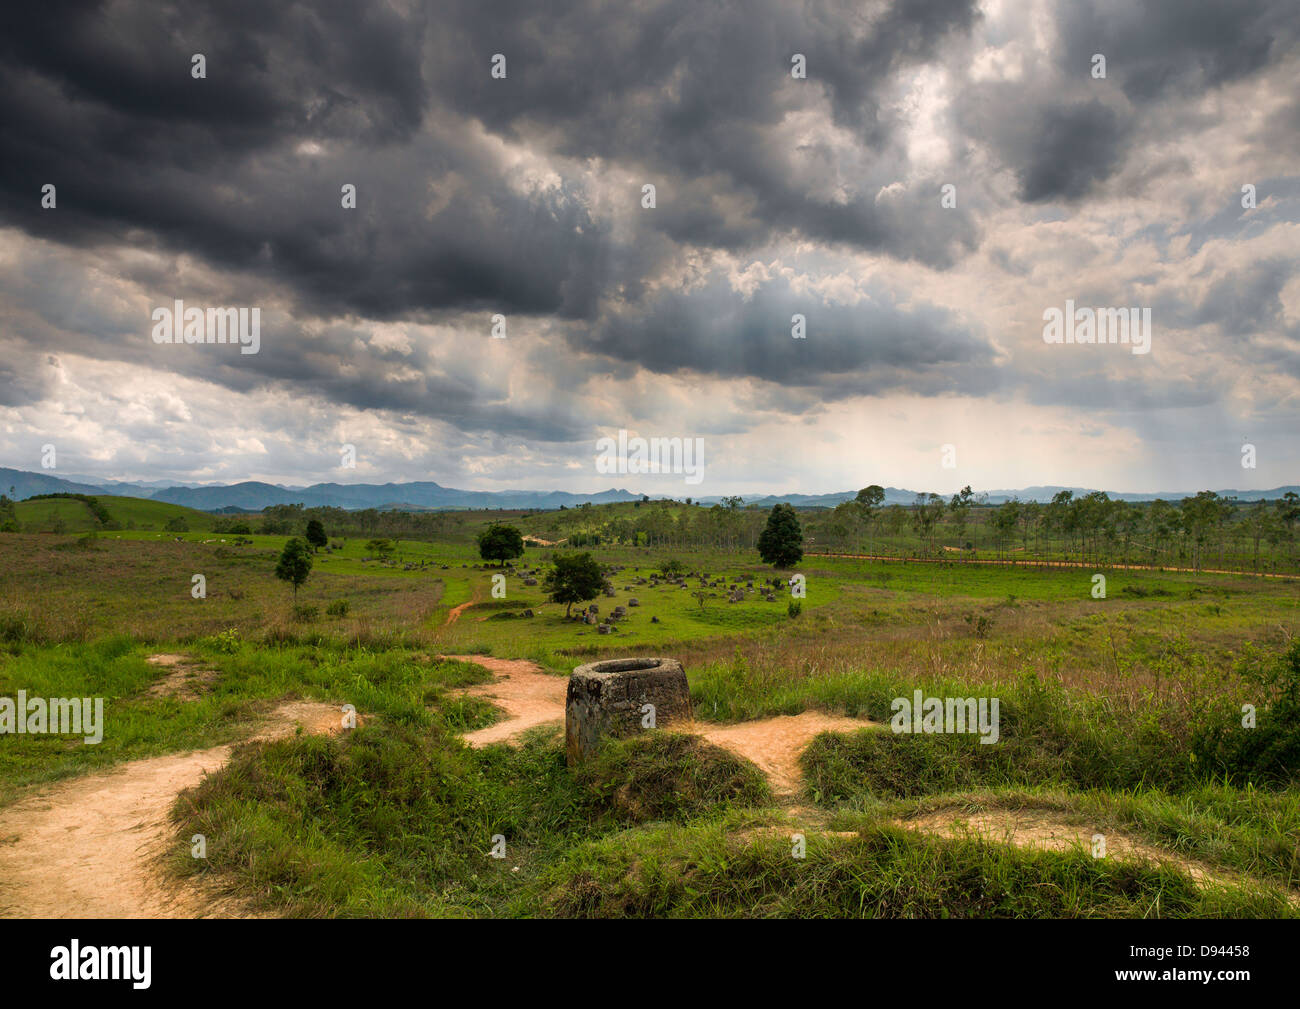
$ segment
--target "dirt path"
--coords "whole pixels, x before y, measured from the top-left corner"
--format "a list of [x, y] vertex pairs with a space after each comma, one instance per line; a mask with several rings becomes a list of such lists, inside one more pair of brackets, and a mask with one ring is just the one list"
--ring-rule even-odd
[[1146, 861], [1173, 866], [1187, 874], [1198, 886], [1217, 885], [1264, 889], [1280, 894], [1294, 906], [1300, 906], [1300, 895], [1264, 881], [1220, 870], [1180, 856], [1150, 843], [1116, 832], [1068, 822], [1062, 813], [1045, 809], [1012, 809], [998, 808], [969, 813], [955, 808], [946, 808], [908, 819], [896, 821], [900, 826], [946, 837], [975, 836], [998, 843], [1056, 851], [1068, 850], [1079, 845], [1091, 851], [1094, 834], [1102, 834], [1105, 844], [1105, 857], [1131, 861]]
[[[753, 762], [770, 780], [777, 797], [784, 800], [792, 799], [802, 777], [797, 758], [816, 735], [825, 731], [847, 732], [875, 725], [869, 721], [830, 716], [820, 712], [808, 711], [796, 716], [782, 716], [722, 726], [700, 723], [680, 727]], [[535, 726], [564, 720], [567, 679], [545, 673], [539, 666], [529, 660], [506, 660], [474, 655], [453, 655], [444, 657], [478, 664], [499, 676], [496, 681], [464, 689], [464, 693], [488, 698], [506, 711], [507, 718], [489, 727], [463, 736], [472, 747], [506, 741]]]
[[506, 718], [488, 727], [465, 734], [464, 738], [470, 746], [481, 746], [508, 740], [531, 728], [550, 722], [564, 719], [567, 684], [565, 677], [549, 675], [533, 662], [526, 660], [508, 660], [479, 655], [448, 655], [443, 658], [478, 664], [496, 675], [497, 680], [463, 689], [464, 694], [488, 698], [507, 712]]
[[456, 622], [465, 610], [474, 605], [474, 600], [470, 600], [451, 609], [443, 626], [448, 626]]
[[[799, 818], [820, 835], [847, 838], [857, 837], [857, 832], [833, 832], [823, 829], [824, 812], [795, 805], [802, 774], [798, 759], [812, 739], [821, 732], [850, 732], [879, 725], [868, 721], [807, 711], [800, 714], [725, 725], [701, 723], [681, 727], [754, 763], [768, 777], [778, 802]], [[531, 727], [564, 720], [567, 679], [549, 674], [529, 660], [507, 660], [476, 655], [452, 655], [443, 657], [475, 663], [496, 674], [497, 680], [465, 689], [465, 693], [488, 698], [505, 710], [508, 716], [493, 726], [464, 735], [471, 747], [511, 740]], [[1087, 825], [1072, 824], [1050, 810], [1034, 809], [1018, 810], [996, 809], [970, 814], [951, 807], [897, 822], [907, 828], [946, 837], [974, 834], [999, 843], [1064, 851], [1080, 843], [1090, 848], [1095, 830]], [[1278, 886], [1217, 870], [1126, 835], [1105, 831], [1107, 856], [1123, 860], [1146, 860], [1173, 866], [1187, 873], [1198, 885], [1254, 886], [1280, 893], [1295, 906], [1300, 906], [1300, 896]], [[757, 834], [789, 832], [785, 825], [742, 831], [741, 839]]]
[[[195, 884], [164, 884], [157, 862], [175, 838], [167, 814], [179, 791], [194, 786], [229, 760], [234, 745], [129, 762], [112, 770], [48, 787], [0, 811], [0, 918], [94, 918], [245, 917], [247, 912], [233, 902], [213, 899]], [[300, 700], [277, 707], [252, 740], [269, 740], [292, 734], [300, 724], [307, 733], [340, 732], [342, 717], [337, 706]]]
[[799, 757], [815, 736], [822, 732], [850, 732], [875, 726], [873, 722], [829, 715], [816, 711], [806, 711], [796, 716], [784, 716], [720, 726], [696, 724], [696, 732], [709, 742], [729, 750], [753, 762], [768, 778], [778, 799], [794, 797], [802, 780]]

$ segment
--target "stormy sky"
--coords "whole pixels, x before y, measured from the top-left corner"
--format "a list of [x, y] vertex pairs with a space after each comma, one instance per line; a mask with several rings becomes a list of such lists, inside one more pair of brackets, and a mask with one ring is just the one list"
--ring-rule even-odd
[[[57, 446], [57, 475], [199, 482], [435, 481], [452, 487], [594, 490], [616, 485], [653, 494], [820, 493], [877, 483], [945, 492], [1067, 483], [1128, 492], [1300, 483], [1300, 23], [1293, 0], [1001, 0], [556, 2], [43, 2], [0, 13], [0, 465], [41, 471], [42, 445]], [[596, 440], [619, 434], [704, 439], [705, 480], [688, 488], [680, 475], [604, 476], [595, 470]], [[260, 348], [155, 342], [153, 312], [179, 299], [187, 306], [259, 308]], [[1044, 342], [1044, 312], [1076, 306], [1151, 309], [1151, 349]], [[356, 468], [340, 468], [342, 445], [355, 445]], [[1242, 468], [1242, 444], [1255, 445], [1256, 469]]]

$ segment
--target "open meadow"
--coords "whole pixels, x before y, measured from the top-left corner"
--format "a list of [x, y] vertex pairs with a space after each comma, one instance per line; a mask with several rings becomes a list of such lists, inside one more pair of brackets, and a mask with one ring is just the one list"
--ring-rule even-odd
[[[84, 781], [176, 760], [177, 788], [157, 791], [159, 845], [139, 871], [186, 913], [312, 916], [467, 916], [1288, 917], [1300, 914], [1300, 790], [1294, 777], [1300, 724], [1300, 585], [1295, 578], [1108, 568], [1103, 599], [1089, 570], [811, 557], [779, 573], [750, 550], [591, 545], [608, 581], [593, 605], [627, 613], [603, 633], [546, 596], [545, 571], [577, 547], [531, 543], [513, 563], [482, 561], [473, 539], [497, 514], [467, 512], [431, 540], [331, 535], [296, 593], [274, 573], [288, 534], [163, 530], [174, 514], [101, 498], [135, 527], [67, 532], [76, 514], [45, 515], [65, 530], [0, 534], [0, 695], [104, 698], [104, 739], [93, 747], [60, 735], [9, 735], [0, 749], [0, 837], [22, 834], [36, 795], [73, 796]], [[564, 678], [580, 663], [622, 656], [672, 656], [685, 666], [695, 721], [604, 743], [597, 760], [568, 769], [563, 745]], [[891, 732], [894, 698], [997, 697], [999, 737]], [[0, 913], [28, 916], [48, 884], [19, 843], [0, 846], [0, 873], [18, 881], [0, 896]], [[140, 899], [128, 884], [99, 897], [119, 911]], [[310, 713], [315, 724], [272, 730], [286, 710]], [[804, 576], [802, 598], [792, 597], [791, 575]]]

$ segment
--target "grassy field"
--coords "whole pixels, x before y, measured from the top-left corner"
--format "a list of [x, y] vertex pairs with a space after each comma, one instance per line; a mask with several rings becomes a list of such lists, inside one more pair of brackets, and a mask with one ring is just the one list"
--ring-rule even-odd
[[215, 520], [211, 514], [182, 506], [145, 499], [104, 495], [95, 498], [106, 510], [109, 517], [107, 527], [96, 515], [87, 502], [73, 498], [45, 498], [20, 501], [14, 505], [15, 517], [22, 532], [87, 532], [105, 529], [133, 529], [164, 530], [169, 521], [182, 520], [190, 530], [210, 530]]
[[[1111, 570], [1105, 599], [1093, 598], [1091, 573], [806, 558], [801, 612], [791, 615], [789, 588], [736, 602], [648, 581], [671, 556], [730, 584], [774, 577], [750, 552], [595, 547], [616, 594], [595, 600], [601, 609], [639, 599], [614, 634], [599, 635], [523, 580], [557, 548], [531, 547], [513, 569], [484, 566], [463, 535], [440, 542], [399, 541], [390, 561], [369, 557], [366, 539], [333, 537], [297, 598], [272, 572], [286, 536], [218, 534], [192, 524], [189, 533], [139, 527], [82, 535], [0, 534], [0, 696], [104, 696], [109, 726], [98, 747], [56, 736], [5, 736], [0, 743], [0, 806], [44, 784], [143, 757], [238, 740], [251, 719], [288, 697], [353, 704], [366, 720], [350, 734], [241, 746], [229, 766], [176, 803], [174, 871], [195, 874], [271, 913], [300, 915], [1015, 916], [1293, 916], [1300, 905], [1300, 649], [1300, 597], [1295, 580]], [[812, 710], [888, 723], [894, 697], [993, 695], [1001, 700], [1001, 741], [986, 747], [970, 736], [896, 734], [878, 729], [821, 734], [803, 754], [804, 786], [794, 799], [776, 798], [755, 766], [696, 737], [662, 732], [608, 745], [598, 762], [571, 773], [556, 734], [541, 728], [519, 745], [467, 749], [458, 733], [493, 723], [493, 705], [455, 690], [491, 678], [478, 664], [439, 659], [461, 653], [530, 660], [559, 675], [596, 656], [666, 653], [686, 665], [698, 723], [724, 725]], [[1127, 840], [1144, 857], [1096, 859], [1079, 843], [1044, 849], [914, 826], [951, 815], [1039, 821]], [[215, 671], [210, 689], [193, 700], [152, 695], [154, 652], [185, 652]], [[207, 860], [190, 859], [187, 838], [199, 832], [212, 840]], [[1241, 729], [1241, 705], [1255, 705], [1258, 727]], [[487, 857], [496, 835], [507, 838], [507, 858]], [[505, 574], [506, 598], [492, 598], [493, 574]], [[205, 576], [206, 597], [192, 595], [193, 575]], [[805, 837], [806, 854], [792, 856], [793, 834]]]

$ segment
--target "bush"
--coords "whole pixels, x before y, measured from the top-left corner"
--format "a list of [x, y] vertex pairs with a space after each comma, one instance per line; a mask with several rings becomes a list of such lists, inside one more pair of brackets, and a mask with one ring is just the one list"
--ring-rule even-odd
[[656, 731], [623, 740], [603, 739], [597, 758], [579, 765], [574, 774], [609, 812], [624, 823], [641, 823], [659, 820], [685, 820], [726, 805], [758, 806], [770, 802], [771, 794], [765, 778], [755, 766], [721, 748], [690, 735]]
[[802, 608], [802, 604], [800, 600], [791, 600], [788, 605], [787, 611], [790, 618], [796, 618], [801, 614]]
[[303, 622], [311, 622], [316, 620], [319, 615], [319, 610], [317, 606], [306, 604], [295, 604], [292, 612], [294, 621]]
[[1261, 783], [1295, 781], [1300, 775], [1300, 639], [1279, 656], [1264, 656], [1250, 652], [1236, 670], [1253, 687], [1254, 727], [1246, 726], [1247, 715], [1236, 700], [1221, 698], [1203, 710], [1194, 732], [1193, 754], [1209, 769], [1227, 778]]
[[226, 654], [233, 654], [241, 648], [243, 643], [241, 634], [238, 628], [230, 627], [207, 639], [208, 646], [219, 652]]

